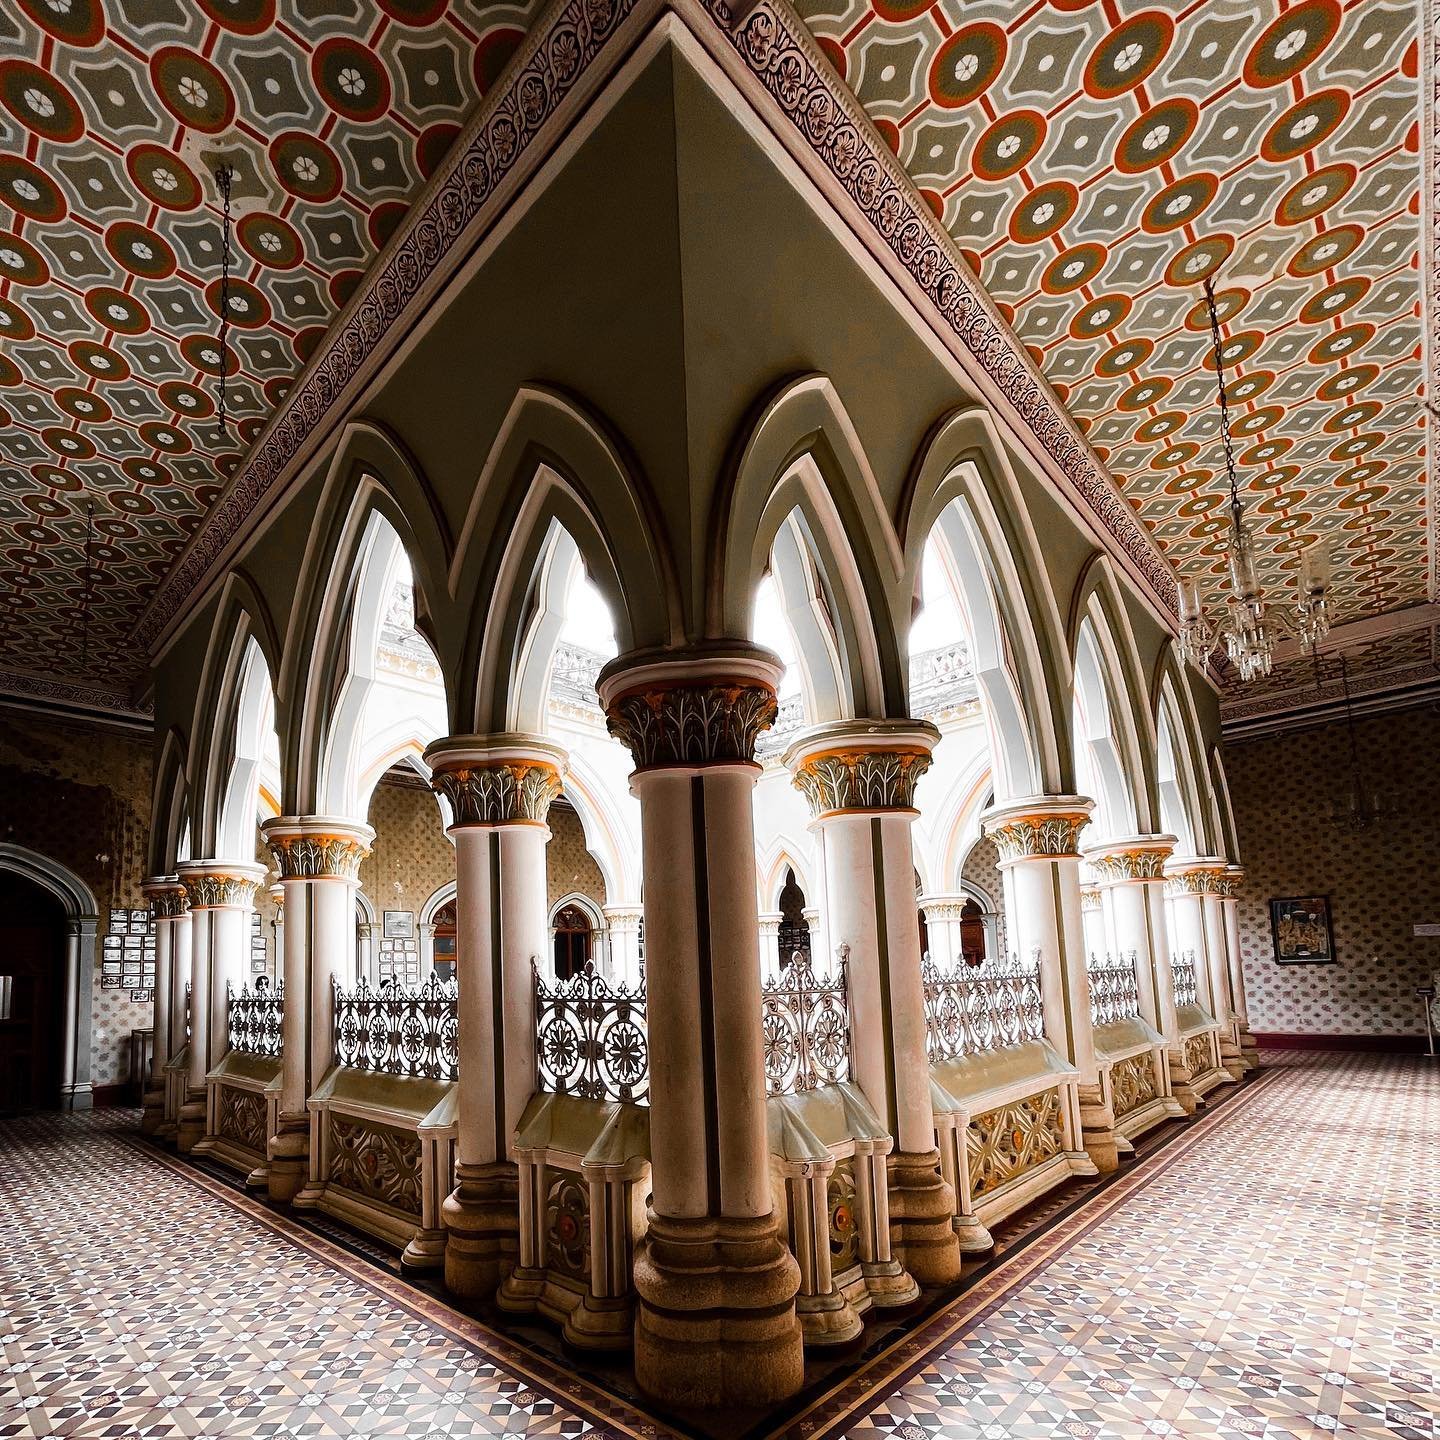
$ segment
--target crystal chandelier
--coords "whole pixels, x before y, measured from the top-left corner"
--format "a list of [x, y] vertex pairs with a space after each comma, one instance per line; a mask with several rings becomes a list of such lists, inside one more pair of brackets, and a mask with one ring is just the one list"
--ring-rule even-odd
[[1340, 658], [1341, 675], [1350, 757], [1350, 781], [1345, 797], [1332, 803], [1332, 822], [1339, 828], [1360, 832], [1385, 823], [1392, 819], [1396, 809], [1393, 798], [1379, 787], [1369, 783], [1360, 757], [1348, 680], [1348, 665], [1343, 653]]
[[1205, 614], [1198, 583], [1190, 577], [1178, 581], [1181, 628], [1179, 643], [1184, 659], [1201, 666], [1221, 642], [1244, 682], [1270, 674], [1278, 631], [1294, 637], [1308, 653], [1329, 631], [1327, 596], [1330, 580], [1330, 559], [1323, 542], [1301, 551], [1294, 610], [1267, 608], [1256, 574], [1253, 540], [1245, 522], [1236, 473], [1230, 427], [1219, 324], [1212, 283], [1207, 276], [1203, 288], [1211, 329], [1220, 413], [1220, 423], [1230, 495], [1229, 516], [1230, 524], [1226, 563], [1229, 592], [1223, 617], [1216, 619]]

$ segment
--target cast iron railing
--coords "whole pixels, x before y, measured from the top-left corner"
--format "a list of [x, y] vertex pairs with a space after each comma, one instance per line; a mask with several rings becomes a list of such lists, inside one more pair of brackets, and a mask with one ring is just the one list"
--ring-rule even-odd
[[1136, 965], [1137, 955], [1133, 950], [1129, 955], [1112, 956], [1108, 952], [1102, 961], [1092, 954], [1089, 959], [1088, 974], [1092, 1023], [1098, 1025], [1139, 1016], [1140, 1010]]
[[532, 960], [535, 999], [537, 1086], [541, 1091], [596, 1100], [648, 1104], [649, 1070], [645, 985], [643, 979], [633, 987], [605, 979], [590, 963], [568, 980], [549, 980]]
[[243, 1053], [264, 1056], [279, 1056], [282, 1052], [282, 1041], [284, 998], [283, 985], [274, 989], [251, 989], [244, 985], [238, 993], [227, 985], [228, 1033], [230, 1048]]
[[1179, 955], [1172, 955], [1172, 970], [1174, 999], [1177, 1007], [1198, 1004], [1198, 987], [1195, 952], [1191, 950]]
[[1040, 953], [1037, 949], [1027, 963], [1015, 956], [995, 957], [975, 966], [962, 963], [947, 972], [927, 957], [922, 963], [927, 1022], [927, 1049], [932, 1062], [994, 1051], [1044, 1037], [1044, 1022], [1040, 975]]
[[333, 1033], [336, 1062], [342, 1065], [384, 1073], [437, 1080], [456, 1080], [458, 1073], [457, 987], [454, 981], [442, 981], [433, 973], [418, 989], [408, 990], [392, 984], [373, 989], [363, 977], [352, 991], [335, 986]]
[[817, 979], [808, 958], [797, 951], [784, 973], [762, 985], [761, 1026], [767, 1094], [776, 1095], [801, 1093], [850, 1078], [850, 1020], [846, 979], [848, 946], [841, 946], [835, 974]]

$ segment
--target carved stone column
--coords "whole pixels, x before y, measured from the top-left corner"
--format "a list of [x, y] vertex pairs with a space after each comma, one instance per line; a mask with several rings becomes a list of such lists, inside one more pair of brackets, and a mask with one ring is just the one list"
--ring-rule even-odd
[[459, 1078], [455, 1187], [442, 1208], [446, 1228], [445, 1281], [454, 1293], [468, 1300], [491, 1300], [516, 1265], [519, 1243], [518, 1172], [512, 1153], [516, 1126], [535, 1085], [535, 1034], [532, 965], [546, 954], [548, 931], [545, 855], [548, 809], [561, 790], [566, 752], [538, 737], [516, 734], [450, 736], [426, 750], [434, 788], [450, 802], [457, 863], [456, 918]]
[[1221, 1068], [1238, 1079], [1245, 1071], [1231, 1023], [1229, 963], [1225, 939], [1224, 920], [1219, 904], [1222, 891], [1228, 887], [1228, 861], [1213, 857], [1178, 857], [1166, 865], [1166, 892], [1171, 901], [1178, 953], [1194, 952], [1199, 1006], [1220, 1025], [1218, 1041]]
[[175, 876], [148, 877], [142, 884], [142, 893], [149, 903], [156, 934], [156, 962], [152, 1027], [153, 1039], [151, 1068], [144, 1082], [142, 1133], [158, 1134], [165, 1126], [166, 1068], [171, 1059], [174, 958], [175, 920], [186, 913], [185, 888]]
[[759, 919], [760, 962], [762, 977], [767, 981], [779, 977], [782, 967], [782, 958], [779, 946], [779, 933], [784, 916], [777, 912], [760, 914]]
[[786, 751], [785, 761], [810, 805], [825, 857], [827, 927], [836, 945], [848, 945], [853, 1075], [896, 1141], [888, 1160], [890, 1221], [895, 1254], [916, 1282], [927, 1287], [953, 1283], [960, 1275], [960, 1249], [951, 1221], [956, 1209], [953, 1191], [941, 1176], [930, 1085], [925, 1002], [915, 892], [912, 832], [915, 784], [928, 768], [939, 731], [927, 722], [869, 720], [828, 725], [809, 732]]
[[1080, 796], [1040, 796], [988, 811], [982, 818], [983, 827], [996, 843], [1000, 866], [1010, 877], [1015, 948], [1025, 958], [1038, 952], [1047, 1038], [1077, 1068], [1083, 1146], [1100, 1172], [1114, 1171], [1119, 1165], [1113, 1112], [1101, 1088], [1094, 1044], [1080, 892], [1078, 838], [1093, 808], [1093, 801]]
[[772, 1404], [798, 1391], [803, 1381], [802, 1337], [795, 1306], [799, 1269], [780, 1238], [772, 1208], [760, 1024], [761, 994], [753, 806], [755, 740], [776, 716], [775, 687], [782, 671], [773, 654], [738, 643], [653, 661], [623, 656], [602, 671], [598, 689], [611, 732], [631, 749], [636, 768], [630, 781], [641, 807], [651, 1104], [652, 1208], [648, 1233], [636, 1257], [635, 1372], [644, 1391], [668, 1403], [688, 1407]]
[[168, 1141], [177, 1139], [180, 1112], [188, 1087], [189, 1059], [189, 992], [192, 982], [192, 924], [182, 883], [179, 911], [164, 922], [169, 927], [171, 954], [168, 1009], [168, 1057], [165, 1069], [164, 1119], [156, 1135]]
[[1116, 839], [1084, 852], [1107, 902], [1116, 945], [1123, 956], [1133, 955], [1142, 1017], [1166, 1040], [1162, 1094], [1172, 1098], [1183, 1113], [1194, 1114], [1196, 1100], [1188, 1085], [1189, 1074], [1180, 1042], [1164, 904], [1164, 867], [1177, 841], [1170, 835], [1149, 835]]
[[204, 1137], [207, 1117], [206, 1076], [228, 1051], [228, 987], [240, 985], [246, 973], [250, 943], [250, 917], [256, 891], [265, 876], [264, 868], [254, 864], [211, 859], [179, 863], [178, 869], [189, 906], [192, 954], [191, 1029], [186, 1095], [178, 1118], [177, 1145], [186, 1154]]
[[962, 952], [960, 924], [966, 896], [946, 894], [921, 897], [918, 904], [925, 917], [930, 957], [938, 967], [948, 971], [962, 961]]
[[1242, 866], [1231, 865], [1227, 871], [1226, 882], [1221, 899], [1229, 963], [1236, 1038], [1247, 1071], [1259, 1068], [1258, 1046], [1251, 1032], [1239, 930], [1239, 893], [1247, 875]]
[[281, 816], [264, 821], [261, 828], [284, 892], [285, 927], [281, 1089], [275, 1133], [268, 1138], [266, 1183], [271, 1200], [309, 1204], [303, 1192], [310, 1170], [311, 1122], [307, 1101], [333, 1064], [334, 985], [350, 985], [354, 969], [354, 912], [360, 862], [369, 854], [375, 831], [365, 824], [323, 816]]
[[633, 987], [640, 979], [640, 945], [643, 910], [639, 905], [610, 905], [602, 908], [608, 931], [611, 972], [613, 979]]

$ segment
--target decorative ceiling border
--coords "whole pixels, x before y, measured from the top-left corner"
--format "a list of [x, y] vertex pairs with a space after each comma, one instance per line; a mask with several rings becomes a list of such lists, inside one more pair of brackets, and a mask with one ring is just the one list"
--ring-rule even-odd
[[26, 672], [0, 670], [0, 703], [11, 698], [29, 701], [44, 701], [50, 704], [95, 711], [132, 720], [151, 718], [153, 712], [150, 706], [136, 703], [126, 692], [98, 688]]
[[1426, 494], [1429, 559], [1428, 598], [1440, 603], [1440, 533], [1437, 529], [1437, 508], [1440, 504], [1440, 399], [1440, 0], [1422, 0], [1420, 17], [1421, 35], [1421, 84], [1431, 94], [1430, 123], [1421, 125], [1421, 205], [1422, 243], [1429, 237], [1430, 254], [1424, 268], [1423, 298], [1424, 400], [1429, 408], [1426, 436], [1428, 464]]
[[[145, 650], [153, 646], [324, 420], [507, 177], [519, 166], [540, 132], [642, 0], [566, 0], [542, 16], [511, 67], [453, 148], [447, 168], [428, 189], [257, 438], [233, 481], [181, 554], [136, 625], [135, 640]], [[726, 0], [700, 0], [699, 12], [710, 18], [933, 304], [943, 322], [983, 369], [1173, 617], [1178, 609], [1174, 576], [1160, 549], [959, 256], [957, 249], [796, 17], [774, 0], [760, 0], [732, 33]]]

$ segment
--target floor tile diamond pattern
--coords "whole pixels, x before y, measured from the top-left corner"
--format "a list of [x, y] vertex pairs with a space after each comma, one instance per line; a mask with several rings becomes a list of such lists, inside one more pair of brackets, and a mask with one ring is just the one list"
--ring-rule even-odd
[[[887, 1358], [869, 1361], [825, 1403], [788, 1416], [778, 1432], [797, 1439], [844, 1434], [914, 1440], [1182, 1437], [1207, 1440], [1299, 1440], [1341, 1434], [1387, 1440], [1440, 1440], [1440, 1066], [1409, 1057], [1288, 1054], [1267, 1056], [1275, 1071], [1215, 1117], [1075, 1212], [932, 1320]], [[316, 1242], [292, 1242], [278, 1222], [153, 1158], [128, 1137], [132, 1116], [116, 1113], [26, 1118], [0, 1128], [0, 1436], [374, 1437], [669, 1434], [668, 1426], [617, 1406], [609, 1420], [602, 1399], [567, 1381], [546, 1394], [420, 1295], [413, 1313], [388, 1277], [379, 1289]]]

